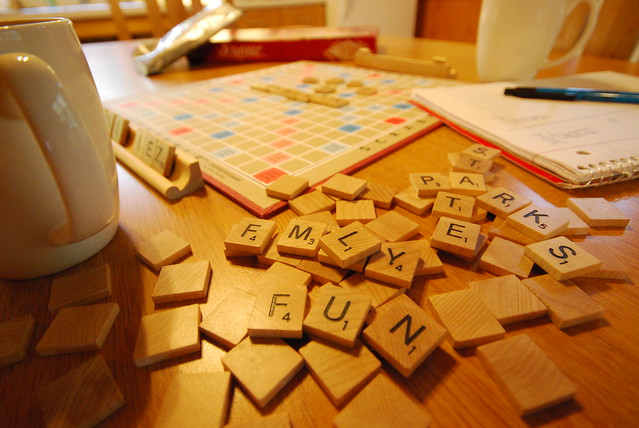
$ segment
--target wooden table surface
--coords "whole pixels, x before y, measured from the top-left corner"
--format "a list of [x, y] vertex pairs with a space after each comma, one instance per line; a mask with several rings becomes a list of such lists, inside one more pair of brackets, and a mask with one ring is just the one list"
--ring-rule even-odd
[[[190, 242], [196, 260], [209, 260], [214, 269], [208, 299], [199, 302], [204, 317], [234, 287], [246, 289], [265, 272], [263, 267], [249, 261], [227, 260], [223, 253], [223, 239], [238, 219], [251, 214], [208, 186], [176, 202], [167, 201], [124, 167], [118, 166], [120, 193], [120, 227], [110, 245], [74, 270], [106, 263], [112, 268], [113, 293], [110, 300], [119, 304], [122, 309], [101, 351], [41, 357], [33, 349], [53, 318], [46, 312], [51, 277], [27, 281], [0, 281], [0, 322], [30, 313], [37, 322], [26, 360], [0, 368], [0, 415], [4, 426], [43, 426], [36, 396], [38, 390], [99, 353], [103, 355], [127, 403], [104, 422], [104, 426], [152, 426], [172, 376], [179, 372], [215, 372], [224, 370], [220, 361], [226, 350], [203, 338], [201, 352], [138, 369], [133, 363], [133, 350], [141, 317], [155, 311], [151, 295], [157, 276], [135, 258], [134, 245], [167, 228]], [[585, 239], [595, 241], [628, 266], [630, 281], [579, 280], [579, 286], [605, 308], [605, 319], [560, 330], [546, 318], [506, 326], [507, 336], [527, 333], [577, 386], [576, 400], [522, 418], [516, 414], [475, 356], [475, 347], [456, 351], [447, 342], [437, 349], [410, 378], [404, 378], [384, 362], [382, 370], [432, 416], [433, 426], [451, 427], [472, 426], [635, 426], [639, 419], [639, 266], [636, 261], [639, 256], [639, 181], [573, 192], [559, 190], [506, 161], [496, 161], [498, 183], [539, 203], [563, 206], [567, 197], [604, 197], [632, 219], [625, 230], [595, 230]], [[170, 72], [151, 78], [138, 76], [129, 59], [135, 42], [109, 42], [84, 46], [102, 98], [110, 99], [203, 79], [268, 66], [273, 63], [242, 64]], [[294, 427], [329, 426], [339, 410], [333, 406], [306, 368], [302, 370], [264, 409], [259, 410], [239, 387], [234, 387], [227, 422], [236, 422], [286, 410]], [[354, 174], [361, 178], [407, 188], [409, 173], [441, 169], [447, 162], [447, 154], [470, 146], [470, 141], [443, 126]], [[473, 45], [421, 39], [379, 38], [380, 49], [383, 53], [421, 58], [444, 55], [459, 72], [459, 80], [476, 81]], [[416, 279], [406, 294], [424, 308], [429, 295], [467, 288], [468, 282], [494, 276], [473, 265], [440, 252], [445, 274]], [[545, 76], [608, 69], [639, 75], [639, 66], [618, 60], [584, 57], [561, 68], [541, 73]], [[418, 217], [398, 207], [397, 211], [421, 223], [421, 235], [429, 239], [436, 222], [429, 216]], [[280, 231], [294, 214], [288, 209], [275, 217]]]

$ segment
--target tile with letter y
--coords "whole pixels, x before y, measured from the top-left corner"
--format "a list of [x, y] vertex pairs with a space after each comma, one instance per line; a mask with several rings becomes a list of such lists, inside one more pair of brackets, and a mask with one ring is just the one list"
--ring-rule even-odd
[[446, 330], [407, 296], [402, 294], [378, 308], [373, 322], [365, 328], [362, 335], [365, 342], [377, 352], [401, 374], [405, 377], [409, 377], [444, 340], [446, 336]]
[[418, 265], [420, 260], [421, 251], [418, 247], [408, 242], [397, 242], [393, 243], [382, 243], [380, 251], [370, 257], [365, 269], [365, 276], [394, 285], [404, 288], [410, 288]]

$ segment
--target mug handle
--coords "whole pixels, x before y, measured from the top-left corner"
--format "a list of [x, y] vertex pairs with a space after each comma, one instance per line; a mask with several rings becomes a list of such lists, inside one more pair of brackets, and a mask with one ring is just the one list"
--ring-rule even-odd
[[104, 229], [114, 218], [116, 209], [114, 194], [117, 190], [117, 177], [109, 175], [94, 146], [89, 129], [82, 116], [73, 111], [64, 87], [53, 69], [37, 56], [26, 53], [10, 53], [0, 55], [0, 93], [4, 94], [0, 115], [10, 119], [23, 120], [27, 122], [48, 164], [60, 193], [68, 217], [49, 231], [47, 239], [52, 244], [60, 245], [82, 241]]
[[575, 9], [578, 4], [584, 2], [589, 4], [588, 19], [587, 17], [586, 25], [579, 38], [570, 50], [558, 58], [552, 60], [548, 59], [539, 67], [542, 69], [552, 68], [561, 64], [575, 56], [580, 55], [593, 32], [595, 28], [600, 9], [602, 4], [602, 0], [578, 0], [573, 2], [568, 13], [568, 15]]

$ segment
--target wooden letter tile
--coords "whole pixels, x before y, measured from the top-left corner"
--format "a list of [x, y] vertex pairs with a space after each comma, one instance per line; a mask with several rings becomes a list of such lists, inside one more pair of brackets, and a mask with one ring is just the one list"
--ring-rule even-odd
[[406, 245], [412, 245], [418, 248], [420, 252], [420, 259], [417, 268], [415, 272], [415, 276], [430, 275], [442, 273], [444, 271], [443, 264], [438, 255], [437, 250], [431, 247], [429, 242], [424, 239], [419, 239], [421, 240], [406, 241]]
[[292, 285], [300, 286], [304, 288], [311, 284], [312, 277], [309, 273], [280, 262], [276, 262], [270, 266], [262, 277], [256, 282], [253, 285], [249, 291], [250, 292], [256, 295], [260, 289], [267, 286]]
[[386, 209], [391, 209], [394, 195], [398, 192], [397, 188], [374, 182], [368, 182], [367, 188], [359, 195], [358, 199], [369, 200], [373, 200], [375, 207]]
[[238, 345], [221, 358], [222, 365], [230, 371], [245, 391], [261, 409], [266, 406], [304, 366], [304, 361], [301, 355], [282, 340], [275, 338], [268, 339], [247, 337]]
[[446, 336], [446, 330], [441, 326], [429, 315], [409, 298], [405, 295], [401, 295], [378, 308], [377, 313], [372, 323], [364, 329], [362, 336], [365, 342], [369, 345], [399, 372], [405, 377], [410, 376], [444, 340]]
[[477, 352], [478, 358], [515, 409], [521, 415], [529, 414], [558, 404], [573, 398], [576, 393], [576, 388], [570, 379], [564, 375], [555, 364], [529, 336], [523, 334], [478, 347]]
[[548, 309], [527, 287], [522, 284], [520, 279], [514, 275], [507, 275], [478, 281], [473, 281], [469, 283], [470, 287], [474, 290], [482, 301], [491, 311], [502, 325], [543, 316], [547, 313]]
[[308, 188], [309, 184], [308, 179], [289, 175], [283, 175], [267, 186], [266, 191], [267, 195], [276, 198], [284, 200], [290, 200], [295, 198]]
[[418, 196], [413, 186], [397, 193], [393, 199], [394, 203], [403, 208], [417, 215], [422, 215], [432, 208], [434, 202], [434, 198], [423, 198]]
[[172, 358], [200, 351], [199, 326], [201, 319], [199, 305], [190, 305], [154, 313], [143, 317], [140, 323], [133, 356], [135, 365], [139, 367], [145, 366]]
[[337, 267], [330, 264], [325, 264], [320, 261], [320, 254], [322, 250], [319, 251], [317, 260], [308, 258], [306, 258], [300, 262], [297, 266], [298, 269], [303, 271], [309, 273], [314, 281], [320, 283], [325, 283], [329, 282], [334, 283], [339, 283], [349, 273], [347, 269]]
[[195, 262], [164, 266], [161, 270], [152, 295], [152, 300], [157, 304], [194, 299], [205, 298], [208, 292], [211, 275], [211, 269], [209, 261]]
[[199, 327], [201, 332], [215, 341], [228, 348], [232, 348], [242, 341], [246, 337], [248, 330], [248, 324], [251, 313], [255, 303], [255, 297], [254, 295], [236, 287], [233, 287], [229, 294], [217, 304], [211, 312], [204, 317], [202, 322]]
[[475, 202], [476, 205], [497, 216], [503, 218], [531, 204], [531, 200], [507, 189], [502, 187], [498, 187], [490, 190], [483, 194], [477, 196]]
[[409, 288], [412, 283], [420, 258], [421, 251], [414, 245], [404, 242], [396, 242], [394, 243], [382, 243], [380, 251], [370, 257], [365, 269], [365, 276], [394, 285], [404, 288]]
[[370, 200], [362, 200], [348, 201], [342, 200], [336, 202], [336, 210], [335, 217], [338, 224], [341, 227], [345, 226], [356, 221], [358, 221], [364, 224], [368, 223], [376, 218], [376, 212], [374, 202]]
[[33, 332], [35, 324], [35, 319], [30, 315], [12, 319], [0, 323], [0, 367], [14, 363], [22, 360], [26, 357]]
[[565, 205], [571, 209], [591, 227], [596, 228], [624, 228], [629, 222], [629, 218], [612, 204], [603, 198], [568, 198]]
[[436, 316], [448, 330], [454, 348], [462, 348], [479, 345], [504, 338], [505, 331], [499, 322], [490, 310], [480, 299], [476, 292], [472, 288], [434, 295], [429, 298], [429, 302]]
[[567, 236], [587, 236], [590, 232], [590, 228], [586, 222], [584, 221], [575, 213], [568, 207], [556, 207], [555, 209], [563, 215], [569, 219], [569, 224], [567, 228], [562, 232], [562, 235]]
[[321, 187], [324, 194], [329, 195], [348, 200], [353, 200], [366, 189], [367, 185], [366, 181], [358, 178], [339, 173], [338, 173], [326, 181]]
[[571, 283], [563, 283], [556, 280], [549, 275], [543, 275], [525, 279], [521, 282], [527, 287], [548, 307], [548, 313], [551, 320], [557, 327], [561, 329], [571, 327], [575, 325], [599, 319], [603, 317], [604, 309], [596, 301], [577, 286]]
[[377, 252], [381, 246], [381, 241], [370, 233], [360, 222], [355, 222], [338, 230], [323, 236], [320, 240], [320, 246], [335, 262], [340, 267], [344, 268]]
[[466, 196], [459, 194], [445, 192], [441, 192], [437, 194], [433, 207], [432, 214], [435, 218], [443, 216], [451, 218], [470, 222], [472, 221], [475, 207], [475, 198], [471, 196]]
[[477, 196], [486, 192], [486, 186], [484, 176], [481, 174], [454, 171], [449, 174], [450, 186], [450, 192], [470, 196]]
[[320, 238], [324, 235], [326, 228], [326, 224], [322, 223], [304, 221], [294, 218], [288, 224], [281, 234], [277, 243], [277, 248], [278, 252], [288, 254], [310, 257], [315, 257], [319, 249], [319, 244]]
[[334, 404], [339, 407], [343, 406], [346, 402], [364, 387], [381, 369], [381, 362], [360, 342], [350, 350], [337, 347], [318, 341], [312, 341], [303, 347], [299, 351], [311, 373]]
[[409, 174], [409, 179], [414, 190], [419, 197], [424, 197], [435, 196], [441, 191], [450, 191], [450, 186], [449, 177], [439, 173], [413, 173]]
[[532, 243], [538, 242], [537, 240], [507, 225], [505, 220], [499, 217], [495, 217], [492, 224], [489, 230], [488, 235], [490, 239], [494, 239], [494, 237], [498, 236], [525, 246]]
[[554, 238], [525, 246], [525, 255], [531, 259], [549, 274], [559, 281], [577, 277], [597, 271], [601, 266], [601, 261], [564, 236]]
[[331, 284], [327, 284], [319, 288], [317, 297], [311, 306], [310, 310], [303, 323], [304, 331], [326, 340], [348, 348], [353, 348], [371, 308], [371, 297], [348, 288], [337, 287]]
[[462, 172], [468, 172], [472, 173], [483, 174], [489, 172], [492, 167], [492, 160], [487, 160], [479, 159], [465, 154], [461, 154], [458, 160], [453, 166], [453, 171]]
[[521, 278], [525, 278], [529, 276], [534, 264], [534, 262], [524, 254], [525, 250], [524, 246], [500, 237], [496, 236], [490, 243], [487, 248], [481, 256], [479, 266], [483, 269], [496, 275], [504, 275], [513, 274]]
[[371, 297], [371, 303], [374, 309], [405, 292], [405, 288], [398, 287], [388, 284], [367, 278], [362, 273], [357, 273], [352, 275], [340, 282], [340, 286], [365, 294]]
[[101, 265], [76, 271], [70, 274], [53, 278], [51, 284], [48, 309], [51, 314], [56, 314], [61, 308], [92, 303], [96, 301], [111, 296], [111, 272], [108, 264]]
[[115, 303], [106, 303], [66, 308], [60, 310], [43, 336], [36, 346], [36, 350], [39, 355], [54, 355], [62, 353], [100, 350], [120, 310], [119, 306]]
[[267, 285], [260, 287], [256, 290], [256, 300], [249, 320], [248, 329], [249, 336], [260, 337], [301, 338], [306, 305], [307, 289], [298, 285], [279, 284], [277, 285]]
[[510, 215], [506, 218], [506, 225], [518, 230], [530, 237], [539, 241], [551, 238], [563, 232], [569, 225], [569, 219], [556, 210], [551, 207], [539, 207], [534, 205], [530, 205]]
[[289, 201], [289, 208], [299, 216], [311, 214], [323, 211], [333, 211], [335, 207], [335, 201], [317, 189], [311, 192], [303, 194]]
[[169, 230], [166, 230], [148, 239], [138, 246], [137, 253], [140, 258], [155, 271], [159, 271], [164, 266], [173, 263], [191, 254], [191, 248], [189, 243]]
[[276, 225], [275, 221], [269, 220], [258, 219], [250, 217], [244, 217], [241, 221], [234, 225], [224, 241], [225, 248], [229, 250], [238, 251], [242, 251], [251, 254], [262, 254], [276, 231]]
[[461, 154], [470, 156], [474, 158], [485, 160], [493, 160], [501, 155], [501, 150], [494, 148], [489, 147], [479, 144], [473, 144], [473, 145], [461, 151]]
[[391, 242], [405, 241], [413, 237], [419, 233], [420, 228], [420, 224], [410, 219], [395, 211], [390, 211], [366, 224], [366, 228], [374, 233], [379, 237], [386, 241]]
[[438, 222], [431, 238], [431, 247], [439, 249], [465, 257], [472, 257], [475, 253], [481, 230], [481, 226], [473, 223], [453, 219], [446, 217], [441, 217]]

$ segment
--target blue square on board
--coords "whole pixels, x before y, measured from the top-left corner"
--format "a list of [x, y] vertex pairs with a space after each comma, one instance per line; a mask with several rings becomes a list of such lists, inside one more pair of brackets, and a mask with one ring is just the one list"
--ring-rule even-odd
[[352, 124], [348, 124], [340, 127], [338, 129], [344, 132], [348, 132], [351, 133], [359, 130], [360, 128], [361, 130], [361, 126]]

